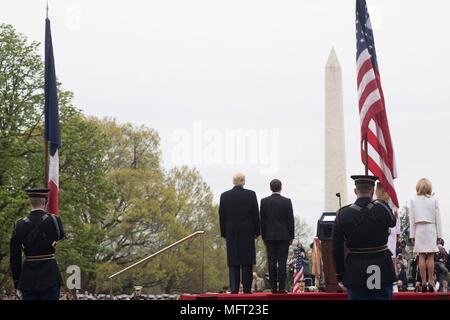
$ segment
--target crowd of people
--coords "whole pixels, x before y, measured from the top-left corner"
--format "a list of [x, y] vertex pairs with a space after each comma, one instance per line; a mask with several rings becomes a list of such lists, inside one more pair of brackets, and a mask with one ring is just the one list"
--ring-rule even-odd
[[[74, 295], [70, 293], [63, 293], [60, 298], [60, 300], [84, 300], [88, 301], [90, 300], [94, 301], [101, 300], [135, 300], [132, 295], [124, 294], [114, 295], [112, 299], [110, 295], [104, 294], [90, 294], [86, 295], [84, 294]], [[176, 300], [180, 297], [176, 295], [169, 295], [165, 294], [161, 295], [147, 295], [143, 294], [139, 300]], [[0, 295], [0, 300], [21, 300], [19, 296], [15, 295]]]
[[[396, 252], [397, 270], [397, 281], [398, 291], [411, 291], [422, 292], [424, 288], [419, 266], [419, 254], [413, 254], [413, 246], [410, 240], [404, 241], [399, 241]], [[432, 277], [434, 285], [436, 291], [441, 292], [448, 292], [448, 288], [450, 264], [448, 257], [450, 255], [450, 251], [447, 251], [444, 246], [445, 242], [442, 238], [438, 246], [437, 245], [439, 251], [433, 255], [434, 271]]]
[[[82, 293], [78, 290], [72, 292], [70, 291], [62, 292], [59, 300], [81, 300], [85, 301], [96, 300], [176, 300], [180, 297], [178, 295], [168, 294], [142, 294], [142, 287], [139, 286], [134, 288], [133, 294], [119, 294], [115, 295], [105, 294], [99, 294], [93, 293], [86, 291]], [[5, 293], [0, 295], [0, 300], [20, 300], [21, 298], [16, 294], [7, 294]]]

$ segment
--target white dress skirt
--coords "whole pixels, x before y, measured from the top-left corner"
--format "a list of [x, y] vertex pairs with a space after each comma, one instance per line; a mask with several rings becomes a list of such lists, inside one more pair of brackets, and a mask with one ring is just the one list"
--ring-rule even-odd
[[415, 224], [415, 244], [413, 249], [414, 253], [434, 253], [439, 251], [436, 244], [437, 240], [437, 229], [435, 223], [420, 222]]

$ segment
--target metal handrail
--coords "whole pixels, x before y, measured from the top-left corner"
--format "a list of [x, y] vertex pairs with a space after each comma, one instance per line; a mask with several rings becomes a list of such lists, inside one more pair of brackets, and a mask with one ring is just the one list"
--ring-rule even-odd
[[174, 243], [162, 249], [157, 252], [146, 257], [127, 267], [113, 274], [108, 277], [111, 281], [110, 293], [112, 298], [113, 284], [113, 279], [122, 274], [142, 264], [168, 250], [182, 243], [199, 235], [202, 235], [201, 248], [201, 255], [200, 264], [201, 273], [200, 271], [201, 277], [201, 293], [205, 292], [204, 291], [204, 239], [205, 231], [197, 231]]

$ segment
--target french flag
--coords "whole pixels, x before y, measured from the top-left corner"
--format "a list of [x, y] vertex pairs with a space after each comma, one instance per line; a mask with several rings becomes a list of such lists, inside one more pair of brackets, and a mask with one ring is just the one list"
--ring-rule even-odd
[[50, 20], [46, 17], [45, 40], [45, 113], [45, 138], [48, 142], [50, 154], [49, 165], [48, 186], [50, 190], [48, 202], [48, 212], [52, 214], [59, 215], [58, 197], [59, 187], [59, 150], [61, 142], [59, 116], [57, 85], [54, 59], [50, 24]]

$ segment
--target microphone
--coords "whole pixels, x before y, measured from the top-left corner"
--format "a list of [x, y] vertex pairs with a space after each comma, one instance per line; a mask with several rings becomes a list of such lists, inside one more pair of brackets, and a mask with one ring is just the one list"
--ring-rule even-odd
[[341, 201], [341, 195], [339, 191], [337, 194], [336, 192], [336, 197], [340, 198], [339, 199], [339, 208], [342, 208]]

